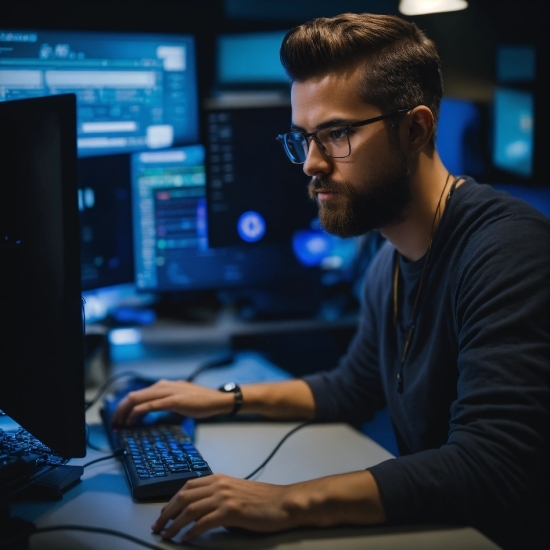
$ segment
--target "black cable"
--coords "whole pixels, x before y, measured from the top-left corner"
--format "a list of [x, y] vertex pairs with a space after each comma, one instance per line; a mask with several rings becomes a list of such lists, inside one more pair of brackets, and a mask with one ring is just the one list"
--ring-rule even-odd
[[81, 466], [84, 468], [96, 463], [102, 461], [114, 458], [117, 458], [124, 455], [127, 452], [122, 448], [118, 449], [112, 454], [108, 456], [98, 458], [91, 461]]
[[[86, 403], [85, 408], [86, 411], [94, 405], [110, 387], [115, 382], [122, 378], [129, 377], [139, 379], [144, 377], [138, 373], [130, 371], [125, 371], [114, 375], [107, 379], [98, 389], [96, 393], [91, 400]], [[214, 368], [228, 365], [235, 361], [234, 354], [231, 352], [216, 359], [204, 363], [200, 365], [189, 375], [185, 379], [186, 381], [191, 382], [195, 380], [197, 376], [207, 370]], [[154, 383], [153, 379], [150, 384]]]
[[91, 432], [90, 427], [88, 423], [85, 424], [86, 428], [86, 443], [88, 447], [96, 451], [104, 453], [108, 453], [112, 451], [109, 449], [104, 449], [99, 447], [92, 443], [91, 444], [90, 438]]
[[140, 379], [141, 375], [135, 372], [129, 371], [124, 372], [118, 373], [108, 378], [98, 389], [96, 393], [91, 400], [86, 403], [85, 408], [86, 411], [94, 405], [102, 396], [112, 384], [122, 378], [131, 377]]
[[[39, 528], [30, 534], [30, 536], [49, 532], [66, 530], [73, 531], [81, 531], [101, 534], [108, 535], [125, 539], [135, 543], [135, 544], [154, 550], [164, 550], [163, 548], [157, 545], [146, 542], [126, 533], [106, 528], [92, 527], [77, 525], [58, 525]], [[188, 545], [184, 543], [179, 543], [181, 544]]]
[[279, 442], [275, 447], [268, 457], [251, 473], [247, 476], [242, 479], [247, 480], [251, 478], [267, 464], [275, 454], [284, 442], [293, 434], [304, 427], [315, 422], [313, 421], [307, 421], [297, 426], [288, 432]]
[[198, 366], [194, 371], [184, 379], [188, 382], [193, 382], [199, 375], [208, 370], [218, 367], [229, 365], [235, 361], [235, 357], [233, 353], [229, 351], [229, 353], [219, 358], [204, 362], [203, 364]]

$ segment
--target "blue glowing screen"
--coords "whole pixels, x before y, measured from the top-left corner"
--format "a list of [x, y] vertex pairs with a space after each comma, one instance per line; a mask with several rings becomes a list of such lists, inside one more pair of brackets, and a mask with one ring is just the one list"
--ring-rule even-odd
[[277, 32], [245, 33], [230, 35], [223, 35], [218, 38], [218, 80], [219, 84], [287, 83], [288, 79], [279, 59], [279, 50], [286, 31], [275, 31]]
[[0, 101], [74, 92], [77, 96], [77, 131], [79, 156], [89, 156], [168, 147], [198, 141], [199, 119], [194, 37], [187, 35], [52, 31], [12, 31], [0, 29]]
[[494, 100], [494, 129], [493, 162], [499, 168], [524, 177], [531, 177], [533, 169], [534, 121], [534, 101], [532, 93], [526, 91], [498, 88], [495, 93]]

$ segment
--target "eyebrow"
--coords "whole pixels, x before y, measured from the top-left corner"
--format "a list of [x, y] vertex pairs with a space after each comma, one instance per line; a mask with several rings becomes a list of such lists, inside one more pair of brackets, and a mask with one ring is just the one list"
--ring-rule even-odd
[[[319, 124], [316, 126], [314, 131], [318, 131], [327, 128], [338, 126], [344, 126], [352, 124], [356, 121], [348, 119], [332, 119]], [[305, 129], [294, 124], [291, 124], [290, 127], [291, 131], [296, 131], [306, 133]]]

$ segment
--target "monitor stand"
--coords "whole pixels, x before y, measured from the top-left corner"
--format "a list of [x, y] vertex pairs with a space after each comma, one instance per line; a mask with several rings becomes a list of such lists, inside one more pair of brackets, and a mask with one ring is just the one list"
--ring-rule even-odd
[[21, 494], [19, 500], [33, 499], [44, 500], [58, 500], [62, 498], [63, 494], [79, 483], [84, 470], [82, 466], [68, 465], [62, 465], [39, 477], [35, 482], [30, 484]]

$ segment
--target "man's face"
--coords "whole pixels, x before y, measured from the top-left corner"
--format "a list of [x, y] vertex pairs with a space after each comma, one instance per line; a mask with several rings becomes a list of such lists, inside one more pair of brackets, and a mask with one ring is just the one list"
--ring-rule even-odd
[[[313, 178], [308, 187], [310, 197], [318, 202], [320, 221], [325, 230], [340, 237], [357, 236], [400, 220], [407, 205], [410, 201], [410, 176], [407, 157], [397, 139], [391, 140], [383, 120], [350, 130], [351, 155], [345, 158], [334, 159], [322, 152], [314, 140], [310, 143], [308, 156], [304, 165], [304, 172]], [[330, 121], [339, 126], [363, 120], [383, 114], [377, 107], [365, 103], [357, 93], [360, 73], [358, 69], [347, 72], [333, 73], [292, 85], [292, 104], [293, 126], [309, 133]]]

